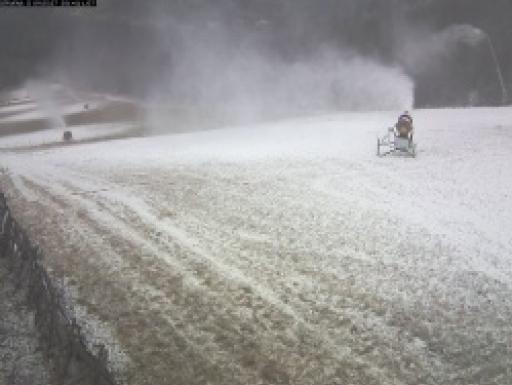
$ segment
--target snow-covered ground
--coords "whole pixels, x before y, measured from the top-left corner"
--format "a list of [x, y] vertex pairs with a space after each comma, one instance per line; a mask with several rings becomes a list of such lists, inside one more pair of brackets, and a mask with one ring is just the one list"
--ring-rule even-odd
[[34, 119], [57, 118], [70, 114], [84, 112], [84, 103], [76, 103], [57, 107], [59, 112], [58, 117], [53, 117], [51, 113], [53, 112], [41, 108], [35, 103], [27, 103], [25, 104], [21, 104], [17, 106], [12, 106], [0, 107], [0, 114], [5, 113], [14, 113], [10, 116], [2, 118], [2, 123], [6, 123], [24, 121]]
[[512, 172], [512, 108], [424, 110], [414, 111], [418, 158], [375, 157], [376, 140], [396, 118], [397, 112], [344, 113], [179, 135], [131, 139], [19, 153], [0, 153], [1, 188], [6, 191], [19, 219], [46, 254], [48, 268], [62, 281], [89, 334], [111, 345], [112, 366], [128, 384], [509, 384], [512, 380]]
[[[45, 146], [60, 143], [62, 143], [62, 138], [65, 128], [50, 128], [18, 135], [12, 135], [0, 139], [0, 150], [12, 150], [29, 148], [34, 150], [38, 146]], [[124, 123], [115, 123], [91, 124], [74, 126], [67, 128], [72, 131], [74, 141], [98, 140], [114, 136], [121, 136], [127, 132], [137, 128], [136, 124], [122, 122]]]
[[[131, 102], [110, 96], [88, 95], [88, 99], [80, 100], [49, 101], [28, 99], [18, 103], [4, 104], [0, 106], [0, 151], [7, 150], [29, 150], [46, 147], [54, 147], [63, 144], [63, 132], [67, 130], [72, 131], [74, 142], [94, 141], [131, 136], [142, 133], [141, 122], [128, 119], [121, 119], [117, 121], [111, 116], [118, 116], [123, 112], [118, 109], [127, 109]], [[63, 95], [56, 94], [55, 97]]]
[[27, 100], [28, 101], [21, 102], [14, 104], [6, 104], [0, 106], [0, 117], [4, 118], [9, 115], [20, 114], [24, 114], [37, 108], [37, 104], [33, 101]]

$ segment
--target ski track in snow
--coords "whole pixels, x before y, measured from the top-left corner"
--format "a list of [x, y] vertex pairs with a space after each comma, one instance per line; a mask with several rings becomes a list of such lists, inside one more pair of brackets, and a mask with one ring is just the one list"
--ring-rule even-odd
[[82, 322], [109, 345], [113, 369], [129, 384], [186, 383], [235, 384], [508, 384], [512, 379], [511, 274], [512, 234], [511, 173], [507, 171], [512, 145], [512, 109], [476, 109], [468, 110], [428, 110], [415, 112], [420, 153], [417, 159], [374, 157], [375, 135], [382, 134], [393, 113], [356, 113], [284, 121], [260, 126], [154, 138], [137, 139], [20, 154], [1, 154], [0, 167], [6, 168], [2, 182], [17, 214], [33, 239], [46, 251], [48, 268], [68, 287], [69, 300], [85, 309]]

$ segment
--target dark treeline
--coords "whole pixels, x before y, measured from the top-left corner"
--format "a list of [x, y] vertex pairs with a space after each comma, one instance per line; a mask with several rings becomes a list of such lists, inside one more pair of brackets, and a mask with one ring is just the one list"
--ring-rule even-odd
[[143, 2], [136, 0], [99, 0], [97, 9], [20, 9], [0, 8], [0, 31], [2, 38], [0, 58], [0, 88], [15, 87], [30, 77], [50, 77], [105, 91], [141, 95], [158, 80], [162, 72], [178, 61], [189, 34], [197, 37], [221, 26], [223, 36], [231, 47], [254, 45], [260, 51], [291, 63], [317, 53], [320, 48], [327, 46], [356, 53], [388, 65], [399, 65], [415, 80], [416, 106], [463, 105], [496, 105], [506, 101], [512, 89], [512, 0], [347, 0], [184, 0]]

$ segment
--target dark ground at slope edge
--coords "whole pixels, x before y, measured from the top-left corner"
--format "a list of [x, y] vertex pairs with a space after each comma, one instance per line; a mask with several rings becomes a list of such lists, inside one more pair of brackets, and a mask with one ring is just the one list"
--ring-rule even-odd
[[17, 288], [16, 281], [9, 269], [6, 260], [0, 255], [0, 385], [51, 385], [48, 364], [39, 348], [38, 334], [34, 324], [34, 314], [26, 305], [24, 288]]

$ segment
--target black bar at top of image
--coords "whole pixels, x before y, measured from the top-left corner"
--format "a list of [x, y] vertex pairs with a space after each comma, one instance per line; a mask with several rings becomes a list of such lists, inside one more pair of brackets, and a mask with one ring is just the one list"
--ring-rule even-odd
[[93, 7], [97, 6], [97, 0], [0, 0], [0, 7], [10, 6], [13, 7], [32, 7], [51, 6], [55, 6], [59, 7], [64, 6], [72, 6]]

